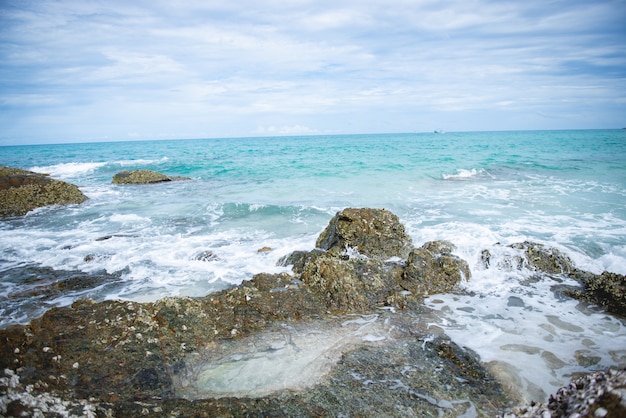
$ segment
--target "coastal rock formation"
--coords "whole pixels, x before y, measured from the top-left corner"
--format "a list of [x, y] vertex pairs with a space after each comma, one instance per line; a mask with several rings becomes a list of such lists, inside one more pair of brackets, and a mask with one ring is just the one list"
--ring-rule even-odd
[[396, 215], [383, 209], [349, 208], [341, 211], [334, 216], [316, 242], [318, 248], [310, 252], [295, 252], [282, 260], [283, 265], [293, 265], [294, 272], [301, 274], [301, 278], [325, 303], [327, 307], [344, 311], [361, 311], [387, 305], [403, 307], [409, 294], [418, 299], [431, 294], [451, 291], [461, 280], [470, 278], [469, 266], [464, 260], [452, 255], [453, 245], [446, 241], [429, 242], [417, 249], [411, 249], [411, 240]]
[[[410, 241], [395, 215], [376, 209], [349, 209], [338, 214], [318, 241], [322, 249], [292, 254], [283, 261], [293, 263], [295, 274], [259, 274], [235, 287], [200, 298], [165, 298], [154, 303], [80, 300], [66, 308], [54, 308], [26, 326], [12, 326], [0, 332], [0, 415], [51, 414], [106, 416], [170, 416], [275, 415], [324, 416], [357, 415], [493, 416], [509, 402], [501, 387], [481, 366], [475, 354], [454, 344], [444, 335], [434, 335], [419, 318], [427, 311], [420, 303], [425, 292], [450, 290], [462, 277], [469, 277], [466, 263], [451, 254], [452, 246], [444, 241], [432, 242], [413, 252], [413, 258], [406, 262], [400, 256], [410, 253]], [[250, 392], [215, 394], [214, 381], [228, 382], [237, 377], [243, 382], [280, 380], [285, 389], [253, 388]], [[277, 379], [259, 375], [258, 370], [267, 363]], [[292, 388], [282, 376], [300, 376], [300, 383]], [[321, 368], [326, 372], [309, 379], [301, 376]], [[431, 278], [441, 284], [428, 284]]]
[[114, 184], [144, 184], [165, 182], [183, 180], [189, 180], [189, 178], [181, 177], [173, 177], [157, 172], [150, 170], [125, 170], [114, 175], [112, 182]]
[[35, 208], [58, 204], [62, 205], [71, 204], [79, 204], [88, 199], [75, 185], [51, 178], [47, 175], [19, 169], [0, 166], [0, 218], [24, 215]]

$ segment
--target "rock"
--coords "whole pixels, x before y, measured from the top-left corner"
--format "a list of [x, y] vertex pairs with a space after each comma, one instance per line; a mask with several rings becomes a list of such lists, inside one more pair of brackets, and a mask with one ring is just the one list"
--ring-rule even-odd
[[411, 238], [406, 234], [404, 227], [399, 221], [396, 215], [384, 209], [357, 208], [347, 208], [337, 213], [331, 220], [329, 224], [316, 241], [316, 246], [324, 250], [339, 252], [344, 250], [348, 247], [358, 250], [359, 253], [369, 257], [389, 258], [394, 257], [406, 258], [412, 246]]
[[69, 204], [79, 204], [88, 199], [77, 186], [51, 178], [47, 175], [19, 169], [0, 166], [0, 218], [24, 215], [35, 208], [58, 204], [64, 205]]
[[577, 270], [570, 276], [581, 282], [583, 289], [570, 289], [565, 292], [570, 297], [600, 305], [609, 312], [626, 317], [626, 276], [606, 271], [599, 275], [594, 274], [587, 272]]
[[618, 369], [610, 368], [605, 370], [588, 374], [573, 380], [570, 384], [559, 389], [555, 394], [551, 395], [547, 405], [540, 403], [534, 403], [514, 409], [499, 416], [503, 418], [533, 418], [554, 417], [626, 417], [626, 369]]
[[[141, 303], [110, 301], [99, 303], [80, 301], [67, 308], [56, 308], [28, 326], [0, 330], [0, 405], [0, 411], [23, 411], [27, 415], [35, 415], [35, 409], [49, 414], [80, 415], [84, 408], [97, 416], [357, 416], [364, 412], [368, 415], [401, 416], [493, 416], [509, 403], [501, 387], [483, 368], [475, 355], [445, 338], [421, 334], [414, 315], [401, 316], [394, 313], [330, 317], [305, 288], [289, 288], [282, 292], [271, 292], [292, 282], [292, 276], [262, 274], [236, 288], [202, 298], [167, 298], [155, 303]], [[297, 341], [316, 339], [316, 332], [306, 334], [309, 329], [327, 332], [322, 324], [335, 324], [334, 329], [356, 338], [322, 380], [302, 390], [283, 390], [256, 397], [203, 398], [201, 393], [190, 399], [177, 396], [180, 379], [192, 379], [203, 362], [211, 361], [214, 352], [224, 352], [233, 361], [247, 354], [251, 359], [285, 350], [287, 359], [300, 353], [298, 345], [292, 346], [290, 333], [304, 333]], [[285, 344], [265, 346], [263, 329], [284, 335]], [[309, 328], [308, 324], [315, 316], [322, 318]], [[258, 340], [249, 339], [256, 332], [261, 336]], [[375, 338], [384, 330], [383, 337]]]
[[292, 266], [292, 270], [297, 274], [301, 274], [303, 270], [305, 265], [314, 258], [318, 257], [326, 253], [320, 249], [315, 249], [311, 251], [295, 251], [285, 256], [280, 258], [277, 265], [282, 266]]
[[125, 170], [114, 175], [112, 183], [115, 184], [143, 184], [185, 180], [189, 180], [189, 178], [181, 177], [173, 177], [167, 176], [161, 173], [149, 170], [135, 170], [129, 171]]
[[212, 251], [208, 250], [200, 252], [193, 257], [193, 260], [207, 262], [218, 261], [219, 257]]
[[451, 243], [444, 241], [427, 242], [420, 248], [412, 250], [409, 255], [402, 277], [401, 287], [415, 295], [422, 296], [432, 294], [449, 292], [463, 280], [469, 280], [471, 275], [468, 263], [451, 253], [454, 247]]
[[390, 297], [402, 291], [398, 284], [401, 278], [402, 267], [392, 264], [388, 264], [381, 260], [364, 258], [347, 260], [334, 256], [331, 252], [311, 258], [302, 269], [301, 278], [304, 283], [325, 302], [327, 307], [341, 311], [363, 311], [388, 304]]
[[511, 245], [511, 248], [523, 250], [528, 263], [536, 270], [552, 274], [570, 273], [575, 270], [572, 260], [557, 249], [533, 242], [525, 241], [525, 242]]

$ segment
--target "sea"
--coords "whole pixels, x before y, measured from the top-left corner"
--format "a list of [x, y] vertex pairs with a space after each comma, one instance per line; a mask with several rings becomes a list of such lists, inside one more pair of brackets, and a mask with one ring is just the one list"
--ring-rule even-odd
[[[89, 199], [83, 204], [35, 209], [23, 217], [0, 220], [0, 327], [27, 323], [55, 306], [65, 306], [80, 298], [113, 299], [148, 302], [167, 296], [201, 297], [249, 279], [258, 272], [289, 272], [291, 267], [279, 266], [279, 259], [295, 250], [312, 250], [318, 236], [336, 212], [347, 207], [387, 208], [400, 218], [416, 247], [432, 240], [448, 240], [456, 246], [456, 254], [468, 261], [472, 275], [457, 294], [431, 295], [425, 302], [430, 311], [429, 326], [444, 331], [456, 343], [472, 350], [527, 398], [541, 401], [578, 373], [617, 365], [626, 366], [626, 323], [599, 308], [564, 297], [555, 287], [577, 284], [568, 278], [537, 273], [505, 261], [516, 255], [510, 244], [531, 241], [555, 248], [570, 257], [578, 268], [597, 273], [609, 271], [626, 275], [626, 130], [568, 130], [548, 131], [462, 132], [199, 139], [0, 146], [0, 164], [40, 172], [77, 185]], [[192, 180], [145, 185], [112, 185], [114, 173], [136, 169], [148, 169]], [[484, 249], [491, 253], [491, 266], [487, 268], [481, 258]]]

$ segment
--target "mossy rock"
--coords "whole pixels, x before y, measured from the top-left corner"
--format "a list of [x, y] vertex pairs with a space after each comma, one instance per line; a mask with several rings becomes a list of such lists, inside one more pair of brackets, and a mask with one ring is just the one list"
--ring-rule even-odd
[[22, 216], [35, 208], [58, 204], [79, 204], [88, 199], [75, 185], [51, 178], [46, 174], [37, 173], [20, 169], [0, 166], [0, 218], [18, 216]]
[[316, 246], [321, 249], [336, 252], [344, 251], [348, 247], [356, 249], [361, 254], [371, 257], [388, 258], [395, 257], [406, 258], [412, 247], [412, 241], [396, 215], [384, 209], [360, 208], [347, 208], [337, 213], [331, 220], [329, 224], [316, 241]]
[[172, 178], [161, 173], [149, 170], [125, 170], [114, 175], [112, 182], [114, 184], [144, 184], [166, 182], [172, 181]]

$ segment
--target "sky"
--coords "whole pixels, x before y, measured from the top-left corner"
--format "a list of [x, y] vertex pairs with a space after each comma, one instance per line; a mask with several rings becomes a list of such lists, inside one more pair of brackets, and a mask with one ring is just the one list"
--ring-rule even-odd
[[108, 141], [146, 139], [410, 132], [626, 128], [626, 0], [235, 0], [100, 0], [0, 0], [0, 145], [15, 144]]

